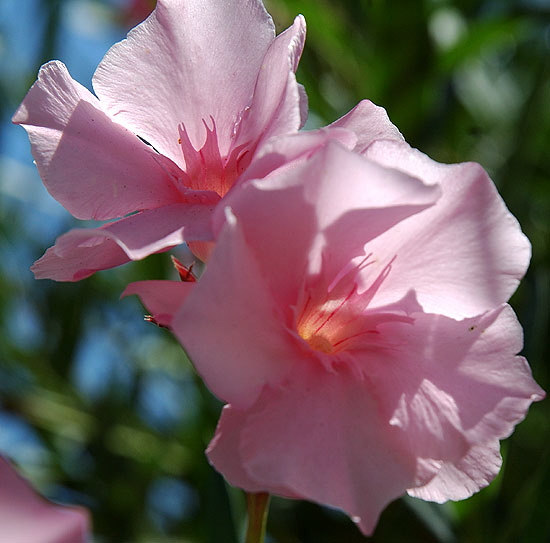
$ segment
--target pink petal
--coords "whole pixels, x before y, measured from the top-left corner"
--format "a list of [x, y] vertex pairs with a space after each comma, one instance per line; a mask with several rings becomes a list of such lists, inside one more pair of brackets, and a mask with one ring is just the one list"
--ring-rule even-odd
[[195, 284], [195, 283], [164, 280], [149, 280], [130, 283], [121, 295], [121, 298], [131, 295], [138, 295], [148, 311], [152, 314], [155, 323], [166, 327], [170, 327], [172, 322], [173, 316], [177, 312]]
[[455, 501], [465, 499], [486, 486], [494, 479], [500, 470], [502, 459], [499, 452], [500, 446], [499, 440], [485, 445], [473, 446], [464, 457], [454, 463], [449, 462], [444, 463], [437, 475], [427, 485], [407, 490], [409, 495], [425, 500], [443, 503], [449, 500]]
[[270, 139], [269, 141], [260, 146], [252, 162], [239, 179], [240, 184], [247, 180], [260, 179], [277, 170], [277, 175], [287, 169], [294, 169], [299, 165], [301, 160], [306, 160], [330, 141], [338, 142], [343, 146], [351, 150], [356, 146], [357, 138], [353, 132], [342, 128], [323, 128], [309, 131], [303, 131]]
[[521, 348], [522, 338], [521, 329], [513, 312], [507, 305], [479, 317], [457, 321], [438, 315], [414, 314], [414, 325], [387, 323], [379, 326], [379, 334], [388, 341], [387, 348], [364, 360], [363, 370], [377, 394], [382, 415], [393, 426], [402, 430], [409, 450], [417, 456], [457, 465], [468, 453], [473, 446], [489, 444], [509, 436], [513, 429], [525, 416], [530, 403], [543, 399], [544, 393], [535, 382], [524, 359], [515, 355]]
[[76, 229], [68, 232], [57, 239], [55, 245], [47, 249], [43, 256], [32, 265], [31, 269], [36, 279], [50, 279], [58, 281], [79, 281], [101, 270], [108, 269], [124, 264], [131, 261], [123, 250], [113, 239], [110, 239], [101, 229]]
[[[315, 272], [310, 266], [318, 266], [321, 252], [316, 244], [326, 244], [325, 255], [339, 270], [355, 256], [362, 254], [365, 243], [412, 214], [420, 212], [434, 203], [440, 195], [437, 187], [424, 185], [421, 181], [391, 169], [383, 168], [329, 140], [310, 156], [292, 163], [263, 179], [240, 185], [237, 191], [228, 194], [225, 199], [226, 205], [232, 207], [244, 226], [247, 240], [252, 247], [260, 248], [269, 240], [270, 250], [256, 251], [262, 269], [269, 271], [269, 280], [274, 293], [289, 304], [297, 300], [297, 292], [306, 271]], [[217, 229], [222, 222], [223, 211], [220, 206], [213, 217]], [[271, 273], [283, 265], [284, 273]], [[314, 263], [310, 262], [310, 253], [315, 254]], [[293, 263], [287, 267], [281, 263]]]
[[[298, 497], [341, 508], [356, 520], [365, 534], [372, 532], [382, 507], [407, 490], [410, 494], [437, 501], [465, 498], [489, 482], [499, 469], [498, 440], [506, 437], [523, 418], [530, 403], [542, 399], [545, 394], [534, 381], [524, 360], [514, 355], [522, 339], [515, 317], [509, 307], [505, 306], [482, 317], [458, 321], [435, 315], [416, 314], [414, 324], [381, 323], [378, 330], [381, 338], [386, 338], [386, 347], [340, 355], [316, 355], [334, 357], [330, 371], [314, 356], [303, 356], [279, 384], [265, 386], [255, 403], [242, 409], [230, 405], [224, 411], [214, 439], [208, 449], [209, 460], [231, 483], [250, 491], [265, 491], [292, 497]], [[347, 365], [353, 355], [354, 365]]]
[[[440, 196], [439, 187], [424, 184], [422, 179], [403, 174], [396, 170], [381, 167], [376, 163], [365, 159], [360, 155], [350, 152], [335, 144], [328, 144], [322, 171], [317, 173], [320, 180], [309, 177], [310, 182], [304, 190], [306, 201], [314, 206], [318, 227], [323, 230], [324, 246], [323, 257], [332, 260], [340, 269], [354, 257], [363, 253], [363, 248], [368, 241], [378, 236], [409, 216], [416, 214], [434, 205]], [[326, 273], [330, 276], [332, 272], [327, 269]]]
[[[227, 404], [223, 409], [217, 427], [215, 435], [208, 447], [206, 453], [209, 460], [214, 467], [223, 466], [220, 471], [230, 483], [249, 492], [260, 492], [265, 491], [266, 487], [248, 476], [241, 455], [241, 434], [249, 411], [235, 409]], [[274, 485], [270, 488], [271, 492], [281, 496], [297, 498], [290, 490], [281, 486]]]
[[77, 281], [89, 276], [97, 271], [114, 267], [132, 260], [140, 260], [151, 254], [163, 251], [180, 244], [185, 240], [209, 240], [213, 239], [210, 227], [210, 218], [213, 209], [211, 205], [176, 204], [145, 211], [95, 229], [74, 229], [59, 237], [56, 242], [31, 268], [37, 279], [49, 278], [59, 281]]
[[210, 0], [159, 0], [156, 9], [148, 19], [129, 33], [127, 39], [113, 46], [100, 64], [94, 76], [94, 89], [111, 116], [154, 145], [159, 152], [183, 167], [183, 162], [178, 137], [178, 125], [184, 125], [195, 148], [200, 149], [206, 136], [203, 121], [213, 117], [216, 122], [222, 156], [227, 153], [237, 117], [250, 102], [257, 76], [265, 54], [274, 36], [274, 24], [259, 0], [240, 0], [225, 2]]
[[247, 179], [262, 178], [276, 169], [285, 166], [294, 167], [297, 159], [309, 156], [329, 140], [339, 141], [344, 147], [359, 152], [364, 152], [370, 144], [379, 139], [388, 139], [403, 141], [403, 137], [398, 130], [390, 121], [385, 110], [369, 101], [364, 100], [339, 120], [324, 128], [292, 134], [289, 128], [290, 134], [272, 139], [260, 146], [250, 167], [246, 170], [240, 180]]
[[240, 130], [237, 135], [235, 146], [249, 142], [255, 142], [259, 145], [262, 141], [266, 141], [271, 137], [295, 132], [302, 126], [305, 121], [302, 116], [300, 91], [294, 75], [304, 46], [306, 30], [304, 16], [297, 16], [292, 26], [278, 36], [271, 44], [262, 63], [254, 91], [254, 96], [249, 108], [245, 110], [239, 126]]
[[[221, 399], [239, 406], [246, 406], [254, 401], [262, 386], [267, 382], [277, 382], [288, 370], [297, 357], [292, 348], [292, 337], [282, 338], [285, 329], [269, 292], [265, 290], [262, 274], [247, 247], [240, 225], [232, 219], [218, 241], [214, 253], [209, 262], [209, 272], [203, 275], [172, 322], [172, 328], [212, 392]], [[227, 372], [222, 368], [231, 368]]]
[[[287, 327], [293, 328], [293, 305], [297, 302], [299, 290], [309, 266], [318, 228], [326, 228], [329, 239], [344, 232], [335, 246], [336, 256], [330, 263], [339, 269], [360, 252], [365, 241], [402, 219], [431, 205], [438, 195], [438, 191], [396, 171], [385, 169], [335, 144], [329, 143], [312, 158], [293, 168], [260, 181], [244, 184], [225, 198], [229, 206], [234, 206], [239, 218], [238, 222], [230, 218], [209, 261], [209, 269], [174, 319], [173, 328], [211, 390], [220, 398], [241, 408], [254, 400], [264, 383], [277, 383], [289, 368], [293, 359], [302, 354], [293, 352], [294, 337], [289, 334], [287, 339], [281, 340]], [[337, 221], [339, 213], [350, 209], [358, 214], [348, 213], [349, 221]], [[256, 251], [257, 261], [249, 247], [264, 247], [268, 241], [270, 250]], [[220, 372], [220, 353], [231, 372]], [[341, 178], [346, 180], [347, 190], [341, 192]], [[360, 233], [360, 236], [348, 236], [350, 231]], [[216, 339], [212, 342], [213, 329]]]
[[169, 160], [155, 152], [132, 133], [114, 122], [105, 115], [98, 100], [86, 89], [71, 78], [66, 68], [61, 62], [53, 61], [42, 67], [37, 81], [31, 88], [12, 119], [14, 123], [23, 125], [29, 135], [33, 154], [40, 174], [49, 193], [77, 218], [101, 220], [115, 218], [137, 210], [152, 208], [181, 201], [182, 197], [176, 187], [178, 169]]
[[329, 128], [336, 127], [345, 128], [354, 132], [357, 136], [357, 143], [354, 150], [360, 153], [365, 152], [368, 146], [376, 140], [385, 139], [400, 141], [404, 141], [403, 137], [395, 125], [392, 124], [384, 108], [377, 106], [368, 100], [363, 100], [345, 115], [330, 125]]
[[[390, 258], [397, 254], [392, 271], [375, 302], [381, 305], [400, 299], [411, 286], [415, 289], [419, 301], [426, 312], [440, 313], [456, 318], [476, 315], [507, 301], [516, 288], [528, 265], [530, 254], [530, 245], [515, 219], [509, 212], [486, 173], [479, 165], [472, 163], [449, 165], [439, 164], [404, 144], [388, 141], [375, 143], [368, 148], [366, 156], [383, 164], [417, 177], [428, 183], [439, 183], [443, 194], [437, 204], [420, 215], [411, 217], [369, 243], [368, 250], [376, 256]], [[386, 262], [381, 258], [381, 267]]]
[[11, 543], [29, 543], [33, 542], [48, 543], [86, 543], [89, 526], [88, 512], [81, 508], [67, 507], [53, 504], [38, 496], [27, 481], [20, 477], [7, 461], [0, 457], [0, 514], [1, 540]]
[[[371, 533], [382, 510], [388, 503], [402, 494], [405, 488], [427, 481], [433, 476], [433, 468], [418, 463], [416, 459], [403, 453], [397, 434], [379, 415], [376, 397], [372, 395], [367, 383], [357, 380], [354, 375], [344, 369], [336, 373], [329, 373], [312, 361], [301, 360], [282, 387], [264, 389], [255, 405], [244, 411], [236, 410], [231, 406], [224, 411], [216, 436], [209, 448], [208, 455], [215, 468], [224, 474], [231, 484], [253, 491], [261, 490], [303, 498], [342, 509], [358, 523], [365, 534]], [[236, 467], [235, 450], [235, 436], [240, 438], [238, 453], [242, 468]]]

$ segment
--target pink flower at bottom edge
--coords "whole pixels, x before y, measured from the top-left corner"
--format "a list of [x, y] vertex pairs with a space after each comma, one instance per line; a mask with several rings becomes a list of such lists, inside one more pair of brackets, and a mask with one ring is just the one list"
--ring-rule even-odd
[[[524, 359], [515, 355], [522, 347], [522, 331], [512, 310], [505, 304], [527, 267], [530, 246], [484, 172], [476, 164], [440, 165], [400, 142], [375, 142], [363, 158], [331, 142], [294, 167], [248, 183], [228, 198], [225, 215], [216, 213], [222, 231], [206, 271], [198, 283], [131, 284], [127, 293], [138, 293], [154, 312], [166, 307], [165, 321], [173, 330], [211, 391], [227, 403], [207, 453], [212, 464], [232, 484], [251, 492], [263, 491], [333, 506], [346, 511], [366, 534], [372, 533], [382, 508], [403, 493], [439, 502], [466, 498], [493, 480], [500, 467], [499, 444], [524, 417], [531, 402], [544, 398]], [[154, 291], [172, 299], [167, 306]]]
[[86, 509], [57, 505], [47, 501], [38, 495], [27, 481], [17, 474], [15, 470], [8, 461], [0, 456], [0, 540], [12, 543], [84, 543], [88, 540], [89, 526], [89, 517]]

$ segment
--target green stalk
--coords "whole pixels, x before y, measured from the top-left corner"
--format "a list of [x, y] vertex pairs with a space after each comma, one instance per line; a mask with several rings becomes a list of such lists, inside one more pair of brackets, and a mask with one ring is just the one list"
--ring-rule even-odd
[[247, 493], [248, 524], [245, 543], [264, 543], [267, 519], [269, 501], [271, 496], [267, 493]]

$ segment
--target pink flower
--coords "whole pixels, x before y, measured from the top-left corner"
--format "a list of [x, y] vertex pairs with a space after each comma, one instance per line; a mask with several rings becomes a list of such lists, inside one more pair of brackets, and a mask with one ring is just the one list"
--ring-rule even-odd
[[345, 510], [366, 534], [372, 533], [382, 508], [404, 493], [439, 502], [466, 498], [493, 480], [500, 467], [499, 444], [524, 417], [530, 404], [545, 396], [532, 377], [526, 361], [516, 355], [522, 346], [522, 331], [507, 301], [527, 268], [531, 247], [485, 172], [476, 164], [441, 165], [399, 141], [375, 141], [362, 149], [364, 157], [329, 141], [309, 157], [258, 180], [251, 180], [227, 196], [225, 213], [219, 208], [214, 219], [221, 232], [206, 271], [198, 283], [145, 282], [129, 286], [127, 293], [139, 293], [150, 310], [172, 328], [212, 392], [227, 403], [207, 453], [211, 463], [234, 485], [252, 492], [265, 491], [283, 496], [310, 500]]
[[123, 217], [96, 229], [74, 229], [60, 238], [33, 267], [36, 277], [75, 281], [105, 269], [167, 249], [185, 241], [197, 241], [196, 251], [205, 257], [201, 242], [211, 240], [210, 213], [251, 161], [259, 146], [271, 137], [297, 131], [306, 119], [306, 98], [294, 75], [305, 40], [305, 21], [300, 15], [289, 29], [276, 37], [272, 20], [259, 0], [236, 0], [225, 2], [210, 0], [160, 0], [151, 16], [129, 33], [127, 39], [113, 46], [99, 65], [92, 81], [97, 97], [72, 79], [63, 63], [54, 61], [43, 66], [35, 83], [13, 117], [13, 122], [24, 126], [28, 133], [38, 170], [50, 194], [78, 219], [108, 220]]
[[18, 475], [7, 460], [0, 456], [0, 522], [1, 540], [12, 543], [86, 543], [89, 526], [89, 521], [87, 511], [81, 508], [68, 507], [52, 504], [35, 493], [30, 484]]

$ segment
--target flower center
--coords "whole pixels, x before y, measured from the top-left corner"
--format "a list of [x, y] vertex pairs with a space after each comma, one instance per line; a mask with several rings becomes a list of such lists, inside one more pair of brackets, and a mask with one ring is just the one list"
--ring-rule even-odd
[[341, 299], [330, 299], [330, 293], [327, 293], [327, 298], [319, 303], [315, 303], [311, 297], [303, 308], [302, 314], [297, 324], [297, 330], [299, 335], [309, 344], [312, 349], [323, 352], [327, 354], [332, 354], [338, 351], [341, 344], [345, 338], [346, 330], [346, 324], [349, 319], [349, 311], [353, 311], [353, 307], [345, 307], [348, 297]]
[[334, 352], [334, 346], [328, 338], [322, 335], [315, 335], [308, 337], [302, 336], [309, 344], [314, 350], [317, 350], [325, 353], [330, 354]]
[[371, 340], [376, 331], [376, 319], [364, 312], [390, 271], [393, 260], [382, 269], [369, 288], [359, 294], [359, 273], [374, 262], [369, 254], [358, 264], [349, 263], [329, 284], [323, 277], [316, 277], [313, 283], [304, 289], [302, 301], [296, 322], [296, 329], [301, 338], [305, 340], [313, 350], [328, 354], [334, 354], [344, 350], [362, 347]]
[[184, 126], [179, 125], [179, 140], [186, 165], [183, 180], [187, 187], [194, 190], [215, 191], [221, 198], [227, 193], [237, 179], [250, 163], [252, 154], [247, 143], [230, 149], [227, 155], [222, 157], [220, 151], [216, 126], [214, 120], [211, 116], [212, 128], [203, 120], [206, 131], [206, 139], [200, 150], [194, 147]]
[[[318, 328], [306, 319], [305, 322], [301, 322], [298, 326], [298, 334], [309, 344], [312, 349], [323, 352], [327, 354], [331, 354], [337, 350], [335, 338], [330, 336], [330, 331], [328, 330], [324, 332]], [[318, 317], [318, 315], [313, 314], [312, 317]]]

